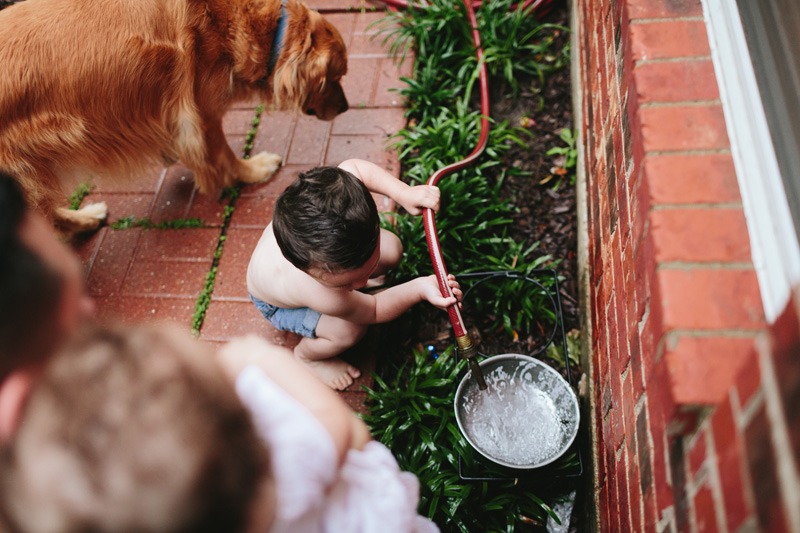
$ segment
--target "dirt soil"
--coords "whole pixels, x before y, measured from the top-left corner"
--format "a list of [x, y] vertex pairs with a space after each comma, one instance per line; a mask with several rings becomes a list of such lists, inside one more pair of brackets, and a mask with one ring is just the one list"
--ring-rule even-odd
[[[573, 129], [570, 75], [569, 68], [565, 67], [556, 73], [549, 75], [541, 92], [523, 91], [516, 102], [492, 98], [492, 116], [496, 121], [509, 120], [510, 124], [520, 124], [524, 117], [529, 117], [534, 123], [526, 129], [532, 134], [526, 140], [527, 148], [513, 145], [508, 157], [508, 165], [525, 171], [525, 177], [508, 177], [503, 191], [521, 211], [513, 215], [514, 221], [511, 236], [518, 242], [541, 242], [534, 255], [551, 255], [554, 261], [562, 261], [554, 267], [563, 279], [560, 284], [565, 324], [568, 330], [578, 327], [576, 250], [577, 246], [577, 230], [575, 188], [565, 180], [555, 191], [554, 186], [559, 176], [550, 171], [559, 166], [558, 156], [545, 154], [552, 148], [566, 144], [558, 136], [563, 128]], [[548, 21], [567, 26], [569, 18], [565, 1], [547, 17]], [[569, 39], [568, 32], [561, 32], [557, 40], [563, 42]], [[544, 184], [539, 184], [552, 175], [551, 179]]]
[[[574, 184], [574, 168], [562, 176], [557, 173], [565, 160], [557, 155], [546, 155], [549, 149], [567, 144], [558, 136], [564, 128], [573, 130], [570, 76], [569, 66], [547, 76], [544, 86], [537, 91], [531, 90], [533, 80], [519, 80], [523, 89], [516, 100], [497, 97], [502, 87], [493, 91], [491, 116], [498, 121], [508, 120], [511, 125], [523, 125], [531, 135], [525, 138], [526, 148], [513, 144], [507, 158], [508, 166], [524, 171], [522, 176], [511, 176], [506, 179], [502, 192], [520, 210], [512, 215], [514, 222], [509, 234], [515, 242], [540, 243], [531, 256], [538, 257], [549, 255], [552, 259], [541, 267], [555, 269], [559, 277], [559, 295], [565, 332], [579, 328], [578, 307], [576, 198]], [[483, 334], [484, 353], [535, 353], [542, 343], [537, 338], [536, 331], [526, 336], [521, 333], [519, 341], [512, 341], [505, 332], [494, 335]], [[567, 2], [558, 2], [556, 7], [544, 20], [560, 25], [569, 26]], [[560, 31], [555, 41], [560, 47], [569, 41], [568, 31]], [[573, 369], [573, 377], [579, 377], [578, 369]]]

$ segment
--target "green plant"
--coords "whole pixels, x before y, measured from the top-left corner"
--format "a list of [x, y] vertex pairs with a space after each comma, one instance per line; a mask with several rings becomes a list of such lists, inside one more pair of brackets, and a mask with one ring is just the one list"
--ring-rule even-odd
[[[435, 171], [462, 159], [474, 149], [480, 135], [480, 113], [472, 109], [474, 88], [479, 72], [469, 23], [460, 2], [432, 0], [386, 17], [376, 23], [394, 55], [403, 59], [410, 48], [415, 48], [415, 75], [400, 92], [407, 100], [409, 124], [391, 139], [404, 166], [404, 178], [413, 183], [425, 183]], [[513, 128], [505, 122], [491, 124], [485, 150], [476, 163], [439, 181], [443, 202], [437, 220], [437, 232], [446, 264], [451, 272], [460, 273], [485, 270], [488, 263], [505, 268], [524, 269], [519, 244], [507, 237], [513, 207], [509, 200], [501, 197], [500, 190], [506, 177], [520, 172], [513, 168], [504, 168], [503, 157], [513, 143], [524, 145], [525, 128]], [[564, 28], [540, 24], [528, 13], [511, 9], [511, 0], [483, 4], [476, 15], [481, 31], [486, 65], [489, 70], [505, 76], [513, 88], [519, 74], [533, 74], [539, 79], [564, 64], [563, 55], [553, 49], [553, 35]], [[405, 258], [396, 276], [400, 279], [431, 273], [421, 218], [399, 215], [393, 228], [405, 246]]]
[[[439, 181], [442, 203], [436, 218], [438, 235], [446, 264], [451, 272], [470, 272], [485, 269], [487, 257], [502, 264], [510, 264], [517, 250], [512, 240], [505, 235], [506, 227], [513, 222], [509, 214], [513, 209], [509, 201], [500, 197], [500, 189], [507, 173], [517, 171], [499, 168], [501, 158], [511, 143], [522, 143], [518, 129], [511, 129], [506, 122], [494, 126], [490, 131], [484, 155], [473, 166], [447, 176]], [[410, 182], [425, 183], [436, 170], [461, 159], [474, 148], [478, 141], [480, 114], [459, 108], [455, 112], [442, 109], [439, 114], [425, 118], [417, 127], [403, 130], [397, 134], [397, 145], [405, 164], [405, 176]], [[422, 218], [401, 213], [397, 217], [394, 229], [405, 246], [404, 260], [397, 274], [399, 280], [430, 273], [431, 267], [425, 240]]]
[[[218, 201], [222, 202], [228, 200], [224, 210], [221, 233], [217, 245], [211, 267], [206, 276], [204, 288], [198, 296], [192, 318], [192, 332], [196, 337], [200, 333], [212, 295], [215, 285], [219, 262], [221, 258], [226, 238], [227, 229], [235, 209], [235, 203], [241, 192], [241, 185], [224, 188]], [[251, 122], [251, 127], [246, 136], [243, 154], [243, 158], [249, 158], [253, 147], [253, 142], [258, 130], [264, 105], [260, 104], [255, 110], [255, 114]]]
[[221, 234], [213, 258], [212, 266], [206, 276], [204, 287], [196, 301], [195, 309], [193, 313], [191, 326], [193, 335], [198, 336], [208, 308], [211, 302], [211, 299], [215, 284], [219, 261], [221, 257], [225, 241], [227, 237]]
[[383, 44], [389, 43], [389, 54], [403, 61], [410, 50], [415, 49], [418, 60], [429, 61], [438, 56], [455, 64], [461, 63], [474, 52], [460, 44], [464, 37], [469, 38], [469, 25], [457, 2], [450, 0], [433, 0], [425, 3], [411, 1], [408, 9], [389, 14], [372, 24], [378, 28], [377, 35], [384, 35]]
[[[520, 336], [550, 332], [557, 319], [556, 312], [550, 297], [554, 279], [549, 276], [537, 276], [531, 272], [552, 260], [548, 254], [531, 259], [522, 270], [511, 276], [498, 275], [480, 279], [472, 287], [464, 277], [462, 281], [463, 288], [470, 290], [465, 297], [465, 304], [469, 306], [470, 316], [477, 318], [483, 318], [486, 330], [493, 331], [501, 328], [514, 340]], [[537, 241], [519, 257], [526, 257], [539, 246]], [[500, 264], [495, 266], [496, 271], [509, 271], [508, 266]]]
[[[463, 79], [477, 67], [477, 61], [470, 26], [461, 3], [450, 0], [431, 0], [424, 2], [409, 2], [409, 9], [392, 14], [373, 24], [379, 28], [378, 35], [384, 34], [384, 43], [389, 42], [389, 53], [403, 61], [411, 49], [415, 49], [416, 58], [415, 78], [423, 83], [401, 90], [407, 94], [417, 94], [423, 86], [431, 90], [426, 94], [435, 95], [440, 89], [442, 80], [449, 78]], [[523, 10], [522, 5], [514, 0], [496, 0], [491, 2], [483, 2], [476, 12], [485, 64], [491, 76], [502, 77], [512, 90], [513, 95], [517, 95], [519, 90], [518, 80], [524, 76], [533, 76], [539, 84], [531, 89], [537, 90], [543, 85], [546, 75], [565, 66], [569, 61], [569, 47], [555, 48], [554, 42], [559, 33], [570, 30], [562, 26], [539, 23], [531, 9]], [[449, 89], [456, 95], [461, 91], [457, 85]]]
[[162, 221], [154, 224], [149, 218], [136, 218], [132, 215], [118, 219], [116, 222], [109, 224], [109, 226], [112, 230], [123, 230], [137, 227], [145, 229], [159, 229], [163, 230], [170, 229], [182, 229], [201, 228], [206, 227], [204, 220], [196, 218], [185, 218]]
[[565, 144], [564, 146], [554, 147], [547, 151], [546, 155], [553, 156], [557, 156], [554, 160], [554, 164], [551, 168], [551, 174], [540, 181], [540, 184], [545, 184], [552, 180], [554, 176], [558, 176], [553, 186], [553, 190], [558, 190], [565, 180], [570, 186], [574, 186], [576, 177], [575, 172], [577, 162], [578, 152], [576, 144], [577, 139], [573, 131], [567, 128], [563, 128], [559, 133], [559, 137]]
[[420, 68], [414, 78], [401, 77], [401, 81], [405, 83], [405, 87], [401, 88], [399, 92], [406, 102], [406, 116], [413, 116], [430, 109], [446, 108], [455, 100], [458, 90], [454, 83], [453, 78], [443, 78], [439, 63], [444, 59], [439, 56], [438, 60], [427, 61], [419, 64]]
[[79, 209], [84, 198], [90, 194], [96, 187], [96, 186], [89, 181], [85, 181], [80, 183], [79, 183], [70, 195], [68, 199], [69, 209], [71, 210], [75, 210]]
[[539, 89], [543, 85], [547, 74], [564, 67], [569, 62], [568, 49], [554, 50], [554, 41], [559, 32], [568, 31], [566, 27], [549, 24], [540, 24], [533, 14], [532, 9], [522, 10], [522, 4], [512, 0], [496, 0], [491, 2], [483, 2], [476, 13], [487, 69], [492, 76], [501, 76], [510, 87], [515, 97], [519, 91], [518, 80], [525, 76], [533, 76], [537, 80]]
[[[570, 330], [566, 335], [567, 354], [569, 359], [570, 364], [576, 367], [580, 365], [580, 334], [579, 330]], [[566, 361], [564, 357], [564, 350], [562, 342], [554, 342], [546, 349], [546, 355], [558, 363], [562, 369], [566, 367]]]
[[[524, 481], [491, 483], [463, 481], [458, 474], [459, 458], [472, 465], [475, 457], [454, 422], [453, 399], [457, 377], [465, 371], [465, 363], [454, 360], [450, 348], [434, 362], [421, 350], [414, 350], [405, 363], [387, 371], [395, 377], [387, 382], [376, 376], [375, 389], [367, 389], [371, 415], [364, 417], [376, 438], [391, 448], [402, 468], [418, 476], [421, 487], [420, 512], [434, 519], [443, 531], [526, 531], [529, 521], [544, 523], [552, 512], [540, 496], [542, 490]], [[430, 0], [386, 17], [377, 23], [393, 55], [403, 60], [414, 49], [414, 75], [399, 92], [407, 99], [408, 125], [391, 139], [403, 165], [403, 178], [413, 184], [425, 183], [438, 170], [462, 159], [473, 151], [479, 139], [481, 117], [473, 90], [480, 74], [469, 24], [460, 3], [449, 0]], [[439, 180], [442, 201], [436, 218], [437, 234], [448, 271], [458, 274], [502, 270], [526, 275], [546, 264], [553, 267], [559, 264], [548, 255], [538, 254], [538, 243], [516, 242], [508, 236], [514, 210], [512, 200], [502, 195], [504, 179], [521, 175], [517, 169], [508, 167], [504, 159], [511, 145], [524, 145], [526, 130], [492, 122], [485, 150], [472, 165]], [[554, 37], [564, 28], [542, 25], [519, 10], [509, 12], [511, 1], [484, 2], [477, 16], [481, 29], [486, 67], [492, 75], [502, 76], [516, 95], [518, 76], [533, 77], [531, 88], [535, 93], [543, 85], [546, 75], [568, 63], [568, 48], [553, 50]], [[493, 328], [503, 327], [511, 336], [544, 321], [552, 324], [555, 314], [544, 291], [523, 286], [519, 280], [499, 279], [485, 282], [489, 295], [475, 294], [469, 305], [494, 318]], [[426, 245], [422, 218], [401, 213], [383, 224], [397, 233], [404, 245], [404, 259], [396, 273], [397, 281], [430, 273], [432, 269]], [[553, 470], [574, 469], [578, 464], [574, 454], [559, 460]], [[508, 297], [497, 299], [497, 290]]]
[[[488, 482], [464, 481], [459, 475], [459, 456], [466, 467], [474, 466], [476, 455], [459, 430], [453, 408], [456, 385], [466, 370], [466, 361], [457, 361], [450, 348], [433, 361], [423, 350], [415, 350], [412, 357], [401, 367], [393, 370], [394, 378], [388, 383], [375, 375], [375, 389], [366, 389], [370, 414], [363, 417], [376, 439], [391, 449], [402, 469], [414, 472], [420, 481], [420, 513], [434, 520], [443, 532], [506, 531], [525, 531], [529, 519], [543, 524], [550, 515], [557, 520], [547, 503], [535, 494], [533, 484], [523, 480]], [[575, 468], [576, 463], [574, 455], [559, 459], [557, 469]], [[489, 475], [507, 477], [507, 473], [489, 469]]]

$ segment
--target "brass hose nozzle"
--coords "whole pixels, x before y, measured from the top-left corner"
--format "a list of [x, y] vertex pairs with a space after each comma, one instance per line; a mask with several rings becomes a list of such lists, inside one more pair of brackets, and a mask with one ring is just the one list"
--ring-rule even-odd
[[456, 341], [460, 357], [467, 360], [471, 371], [477, 382], [480, 390], [487, 390], [487, 385], [484, 378], [482, 370], [475, 358], [478, 352], [476, 347], [473, 343], [471, 337], [467, 334], [462, 336], [456, 337]]

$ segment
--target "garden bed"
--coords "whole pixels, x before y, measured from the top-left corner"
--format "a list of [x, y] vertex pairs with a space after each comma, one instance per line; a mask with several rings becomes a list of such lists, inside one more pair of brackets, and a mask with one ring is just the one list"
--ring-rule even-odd
[[[503, 158], [503, 166], [519, 171], [505, 175], [499, 197], [513, 207], [507, 212], [513, 221], [507, 228], [507, 237], [527, 247], [538, 243], [527, 259], [542, 261], [538, 268], [553, 268], [559, 276], [560, 300], [565, 329], [575, 335], [578, 327], [577, 230], [574, 178], [574, 166], [565, 169], [567, 149], [575, 150], [562, 137], [573, 130], [570, 76], [568, 64], [547, 74], [542, 85], [537, 87], [537, 78], [526, 74], [518, 78], [519, 93], [514, 97], [508, 83], [500, 75], [490, 78], [490, 113], [495, 124], [508, 121], [509, 125], [523, 128], [526, 133], [521, 135], [525, 147], [513, 142], [507, 142], [509, 149]], [[468, 295], [464, 305], [464, 315], [472, 334], [480, 344], [478, 349], [485, 354], [514, 353], [530, 354], [538, 351], [551, 329], [547, 323], [536, 323], [527, 331], [510, 332], [496, 324], [497, 315], [484, 316], [481, 307], [475, 308], [471, 300], [477, 295], [483, 300], [513, 295], [493, 294], [491, 285]], [[399, 343], [403, 345], [434, 346], [439, 352], [452, 343], [451, 325], [447, 316], [428, 306], [418, 306], [406, 324], [400, 324]], [[566, 2], [557, 2], [542, 22], [568, 27], [568, 17]], [[569, 31], [554, 30], [553, 50], [568, 49]], [[425, 249], [413, 256], [430, 271], [430, 262], [424, 242], [415, 245]], [[496, 271], [505, 269], [487, 260], [482, 262], [478, 257], [476, 270]], [[447, 203], [458, 202], [458, 198], [443, 198], [443, 210], [436, 220], [441, 224], [447, 216]], [[481, 277], [461, 277], [460, 281], [465, 289]], [[460, 271], [448, 263], [449, 270], [457, 275]], [[443, 246], [447, 245], [444, 236], [440, 236]], [[426, 273], [425, 268], [419, 268], [420, 273]], [[576, 367], [575, 379], [580, 379]]]
[[[435, 220], [447, 269], [458, 276], [465, 290], [482, 278], [481, 272], [506, 271], [541, 282], [543, 286], [511, 280], [484, 282], [467, 294], [462, 311], [481, 354], [517, 353], [533, 354], [560, 371], [576, 386], [580, 375], [576, 351], [570, 355], [570, 375], [565, 374], [564, 354], [546, 348], [557, 316], [562, 318], [565, 331], [578, 331], [576, 249], [575, 154], [570, 93], [568, 3], [556, 1], [551, 12], [532, 26], [530, 20], [506, 16], [510, 2], [486, 4], [477, 14], [490, 76], [492, 121], [487, 149], [475, 165], [440, 180], [442, 207]], [[517, 479], [489, 467], [485, 472], [459, 432], [453, 416], [453, 393], [467, 366], [454, 357], [452, 327], [446, 314], [427, 305], [418, 305], [398, 321], [380, 326], [380, 356], [375, 388], [367, 395], [371, 414], [366, 418], [375, 436], [390, 447], [403, 468], [415, 473], [421, 481], [421, 512], [433, 518], [444, 531], [543, 531], [552, 509], [578, 476], [586, 474], [577, 445], [550, 469]], [[402, 92], [409, 100], [409, 125], [397, 136], [404, 178], [413, 183], [424, 183], [434, 171], [467, 156], [476, 146], [479, 119], [474, 60], [458, 4], [434, 0], [424, 11], [402, 17], [394, 46], [399, 55], [413, 41], [417, 55], [414, 77]], [[432, 272], [420, 218], [399, 215], [395, 229], [406, 247], [406, 255], [395, 282]], [[500, 476], [499, 481], [466, 480], [476, 465], [481, 475]], [[575, 513], [569, 531], [580, 531], [582, 519]], [[561, 305], [553, 310], [547, 292]], [[558, 293], [551, 273], [558, 277]]]

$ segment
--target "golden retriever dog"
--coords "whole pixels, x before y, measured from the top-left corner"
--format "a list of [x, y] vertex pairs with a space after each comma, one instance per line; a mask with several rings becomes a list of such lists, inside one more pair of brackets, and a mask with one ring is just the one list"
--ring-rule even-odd
[[107, 214], [105, 204], [91, 204], [77, 211], [65, 208], [66, 186], [95, 175], [128, 180], [155, 162], [170, 164], [179, 159], [194, 173], [196, 188], [205, 193], [239, 182], [252, 183], [269, 179], [282, 162], [279, 155], [263, 152], [246, 160], [237, 158], [227, 143], [221, 125], [222, 116], [233, 103], [257, 96], [277, 109], [298, 109], [327, 121], [349, 108], [340, 81], [347, 69], [346, 47], [335, 26], [297, 0], [179, 0], [25, 0], [0, 11], [0, 168], [17, 177], [31, 204], [41, 209], [62, 229], [72, 232], [97, 228]]

